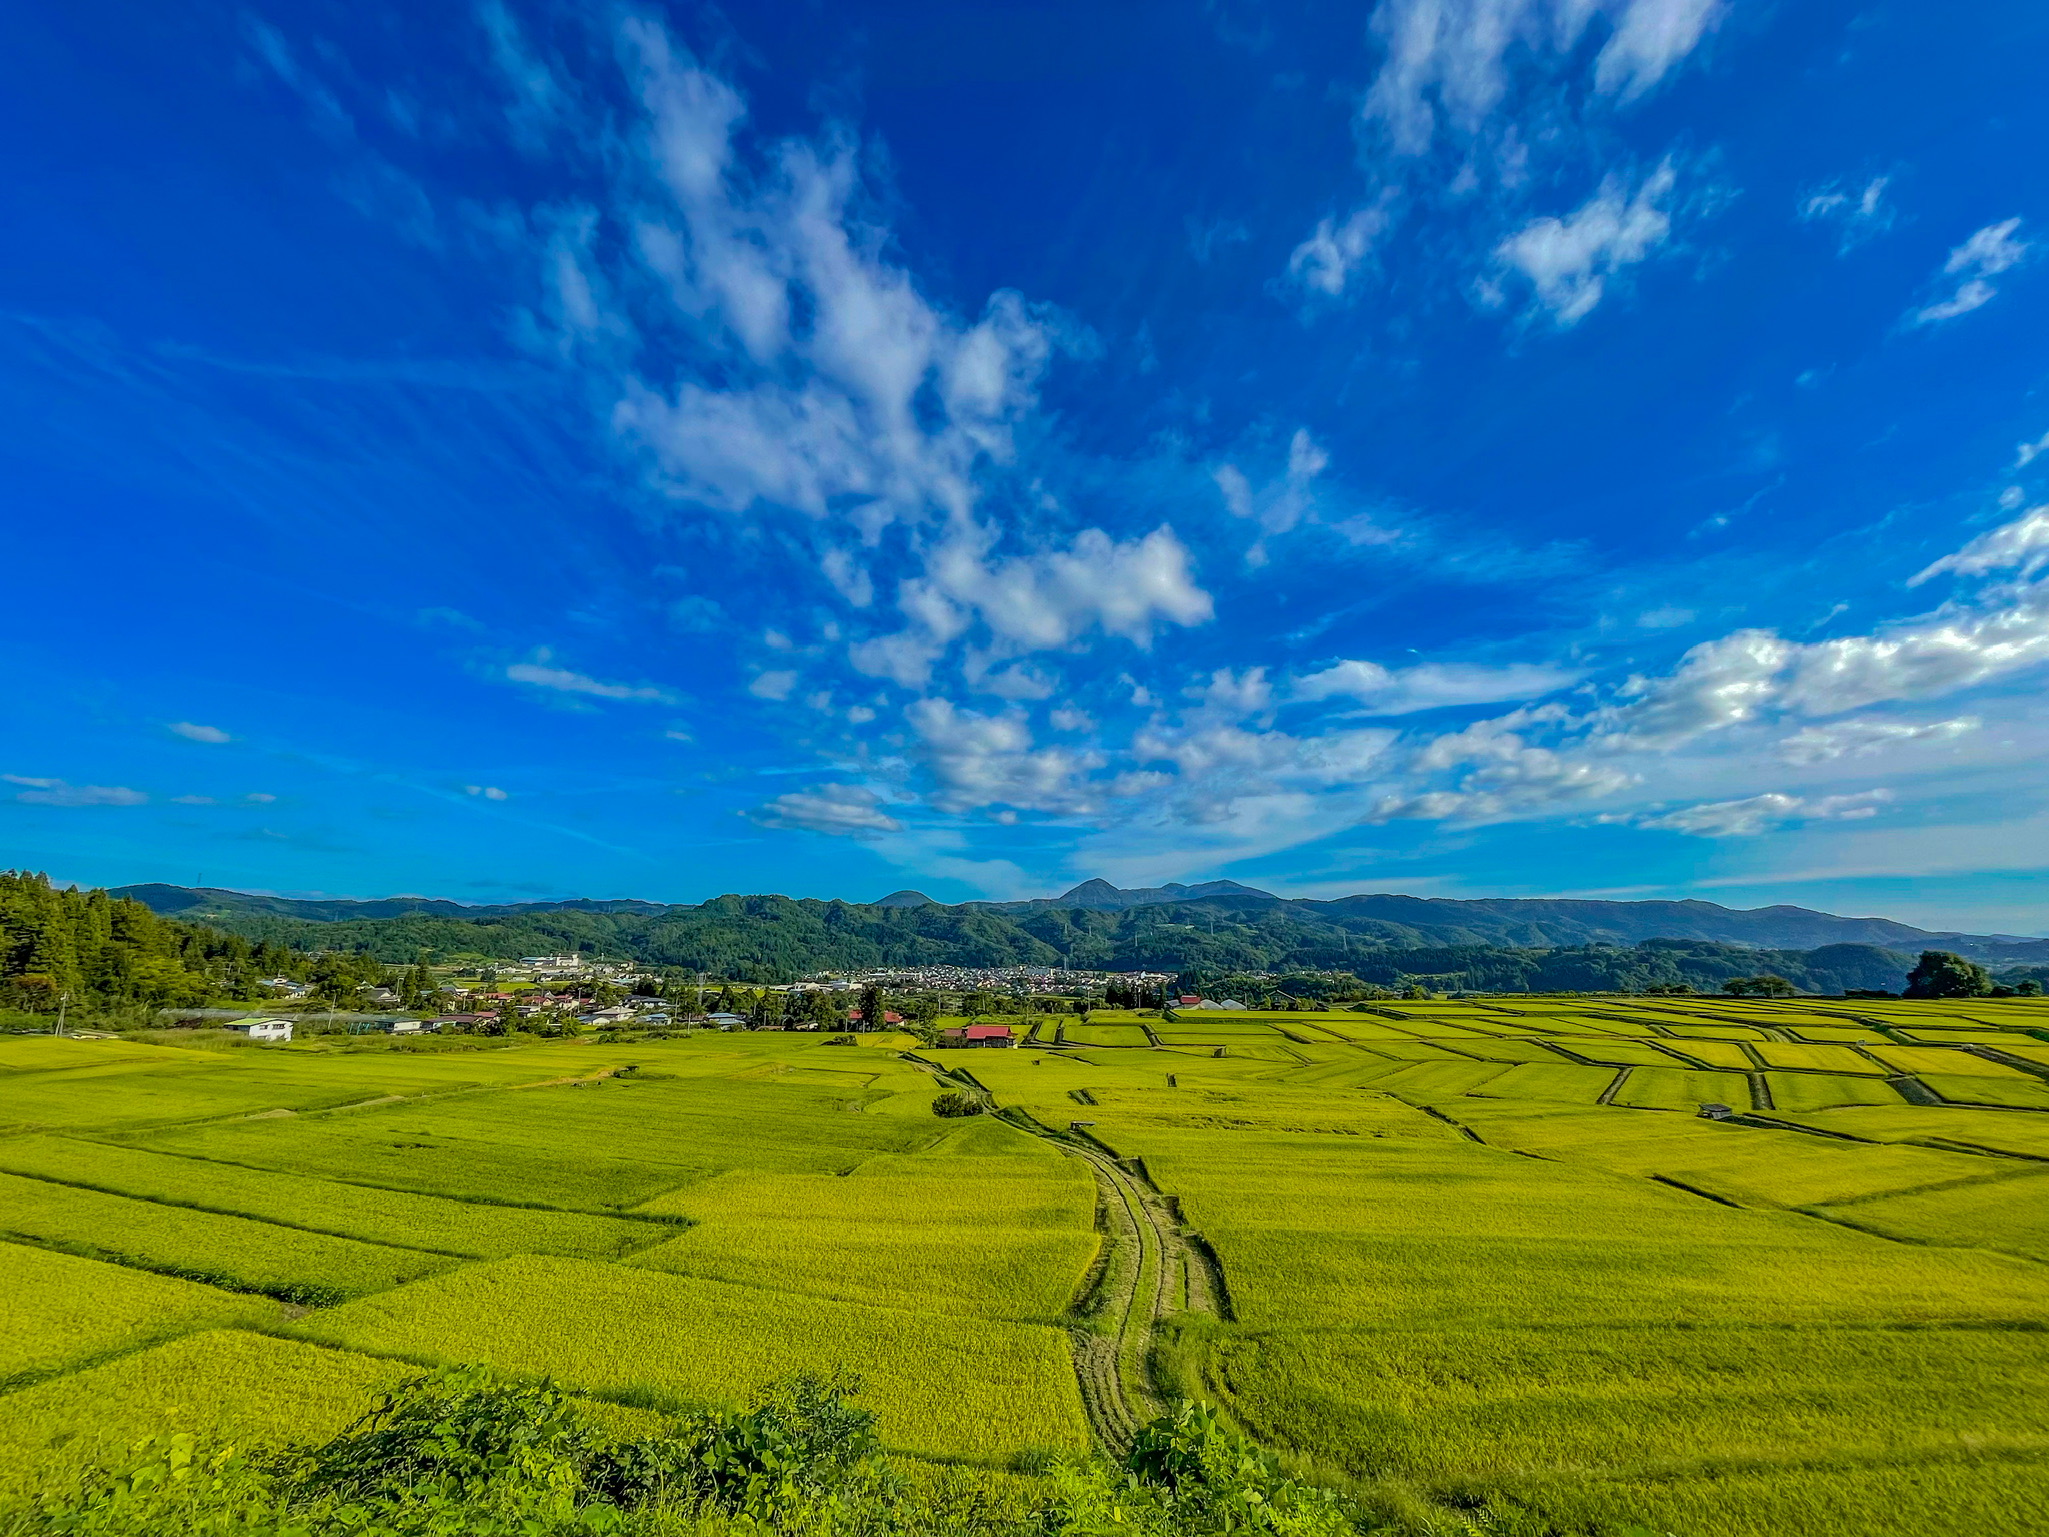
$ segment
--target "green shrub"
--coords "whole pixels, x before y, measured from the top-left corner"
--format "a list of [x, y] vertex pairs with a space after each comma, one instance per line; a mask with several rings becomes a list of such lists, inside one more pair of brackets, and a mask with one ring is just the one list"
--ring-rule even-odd
[[967, 1093], [951, 1090], [939, 1094], [932, 1102], [933, 1113], [942, 1118], [957, 1118], [978, 1115], [983, 1108], [979, 1102]]

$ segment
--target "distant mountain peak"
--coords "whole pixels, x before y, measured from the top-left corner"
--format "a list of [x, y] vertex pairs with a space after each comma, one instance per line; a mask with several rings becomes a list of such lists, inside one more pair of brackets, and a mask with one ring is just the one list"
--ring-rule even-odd
[[1222, 880], [1190, 885], [1170, 883], [1161, 887], [1122, 889], [1101, 878], [1091, 878], [1051, 901], [1051, 905], [1104, 909], [1117, 909], [1224, 896], [1247, 897], [1274, 900], [1273, 894], [1232, 881]]
[[935, 905], [934, 900], [917, 890], [903, 889], [894, 892], [869, 905], [878, 907], [895, 908], [910, 908]]

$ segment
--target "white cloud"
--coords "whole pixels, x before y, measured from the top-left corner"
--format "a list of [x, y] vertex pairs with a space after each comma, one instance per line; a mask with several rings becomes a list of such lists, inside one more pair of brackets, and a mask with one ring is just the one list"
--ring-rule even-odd
[[[241, 797], [245, 804], [262, 805], [275, 803], [278, 798], [275, 794], [264, 792], [250, 792]], [[504, 792], [499, 792], [501, 799]]]
[[2049, 453], [2049, 433], [2045, 433], [2042, 437], [2031, 443], [2024, 443], [2017, 446], [2015, 468], [2024, 468], [2045, 453]]
[[995, 653], [1067, 648], [1095, 629], [1147, 648], [1159, 624], [1195, 625], [1213, 617], [1212, 599], [1195, 581], [1188, 551], [1168, 527], [1136, 539], [1118, 542], [1099, 529], [1083, 529], [1066, 548], [991, 560], [986, 532], [963, 533], [929, 553], [925, 574], [900, 583], [897, 605], [912, 624], [904, 631], [858, 643], [849, 649], [853, 666], [868, 675], [889, 678], [907, 688], [923, 688], [935, 660], [978, 619], [990, 633]]
[[500, 0], [483, 0], [476, 13], [489, 45], [493, 62], [511, 89], [514, 101], [511, 118], [516, 137], [529, 147], [538, 147], [548, 130], [560, 120], [568, 104], [568, 91], [547, 62], [532, 48], [517, 23]]
[[[1328, 453], [1301, 427], [1290, 438], [1285, 467], [1264, 485], [1257, 487], [1236, 464], [1226, 462], [1212, 471], [1212, 478], [1228, 512], [1237, 518], [1254, 523], [1264, 536], [1286, 533], [1314, 514], [1316, 507], [1315, 483], [1330, 464]], [[1255, 566], [1264, 565], [1266, 557], [1263, 539], [1248, 553], [1248, 561]]]
[[1951, 251], [1942, 269], [1945, 276], [1960, 279], [1948, 298], [1932, 302], [1910, 316], [1914, 324], [1932, 324], [1951, 319], [1980, 308], [1996, 295], [1996, 288], [1985, 279], [2003, 273], [2020, 263], [2031, 249], [2029, 243], [2014, 238], [2022, 221], [2018, 216], [1980, 229]]
[[751, 158], [737, 139], [747, 109], [736, 91], [683, 54], [658, 25], [636, 19], [622, 29], [633, 59], [648, 185], [619, 193], [631, 206], [637, 260], [668, 298], [671, 315], [697, 332], [705, 374], [669, 384], [623, 375], [612, 421], [621, 435], [650, 455], [660, 485], [674, 496], [738, 513], [765, 503], [823, 519], [845, 517], [867, 534], [892, 521], [966, 517], [976, 499], [973, 473], [979, 460], [1008, 458], [1013, 425], [1035, 403], [1038, 380], [1065, 335], [1063, 324], [1009, 292], [996, 293], [972, 323], [944, 314], [884, 252], [886, 234], [869, 215], [857, 144], [837, 129], [816, 143], [788, 139]]
[[1843, 758], [1868, 756], [1914, 742], [1951, 740], [1979, 729], [1982, 723], [1977, 717], [1966, 716], [1932, 722], [1919, 723], [1867, 718], [1850, 719], [1824, 726], [1809, 726], [1779, 742], [1779, 752], [1788, 762], [1805, 766]]
[[14, 798], [20, 803], [58, 807], [136, 806], [147, 803], [149, 796], [144, 792], [124, 787], [89, 785], [72, 785], [61, 779], [28, 777], [8, 774], [0, 776], [1, 781], [24, 787]]
[[1559, 807], [1613, 795], [1636, 782], [1633, 772], [1588, 756], [1542, 746], [1529, 740], [1530, 727], [1541, 727], [1563, 715], [1553, 707], [1521, 710], [1499, 719], [1478, 722], [1425, 743], [1412, 757], [1411, 771], [1420, 776], [1459, 770], [1447, 788], [1388, 795], [1376, 806], [1374, 820], [1403, 819], [1483, 821], [1550, 812]]
[[1676, 186], [1676, 171], [1668, 159], [1631, 191], [1623, 180], [1610, 175], [1593, 198], [1563, 219], [1546, 215], [1531, 221], [1496, 247], [1496, 264], [1521, 273], [1532, 286], [1537, 302], [1560, 328], [1574, 325], [1601, 302], [1608, 280], [1623, 269], [1644, 260], [1671, 235], [1671, 217], [1661, 205]]
[[1859, 820], [1874, 817], [1891, 798], [1890, 791], [1878, 790], [1810, 799], [1777, 791], [1729, 801], [1705, 803], [1638, 820], [1637, 826], [1715, 838], [1757, 836], [1789, 821]]
[[1466, 664], [1425, 664], [1394, 670], [1369, 661], [1348, 660], [1296, 680], [1290, 693], [1294, 699], [1312, 701], [1341, 697], [1355, 698], [1379, 715], [1400, 715], [1444, 707], [1534, 699], [1574, 684], [1579, 675], [1542, 664], [1517, 664], [1495, 667]]
[[1342, 295], [1355, 273], [1368, 261], [1375, 243], [1390, 224], [1386, 203], [1354, 211], [1340, 223], [1327, 216], [1319, 222], [1314, 232], [1291, 252], [1287, 270], [1291, 280], [1307, 291], [1333, 298]]
[[560, 692], [623, 701], [673, 702], [673, 696], [666, 690], [649, 685], [632, 685], [602, 681], [573, 671], [541, 663], [519, 663], [507, 666], [503, 674], [508, 681]]
[[1701, 734], [1751, 720], [1777, 698], [1779, 679], [1797, 648], [1770, 631], [1747, 629], [1693, 646], [1670, 674], [1660, 678], [1631, 677], [1619, 692], [1630, 702], [1610, 709], [1608, 733], [1630, 745], [1652, 747], [1677, 745]]
[[990, 656], [985, 653], [970, 653], [963, 666], [963, 675], [969, 687], [977, 692], [1015, 701], [1042, 700], [1051, 697], [1058, 687], [1054, 679], [1042, 671], [1022, 663], [993, 669]]
[[1981, 576], [1997, 571], [2018, 569], [2023, 578], [2033, 578], [2049, 561], [2049, 504], [2029, 509], [2022, 517], [1983, 534], [1957, 552], [1937, 560], [1910, 578], [1908, 586], [1916, 586], [1945, 571], [1960, 576]]
[[904, 824], [884, 811], [880, 799], [869, 790], [856, 786], [834, 784], [778, 796], [749, 814], [756, 821], [766, 826], [858, 837], [901, 832]]
[[190, 722], [174, 722], [167, 728], [173, 733], [192, 741], [211, 744], [224, 744], [233, 740], [229, 733], [219, 728]]
[[2013, 238], [2022, 221], [2016, 217], [1981, 228], [1950, 253], [1943, 269], [1948, 274], [1996, 275], [2010, 269], [2021, 261], [2029, 248], [2027, 243]]
[[758, 698], [774, 701], [787, 700], [797, 681], [797, 674], [789, 669], [761, 672], [748, 684], [748, 692]]
[[919, 757], [937, 781], [931, 804], [943, 811], [961, 811], [997, 806], [1062, 813], [1088, 812], [1100, 804], [1103, 792], [1086, 777], [1105, 762], [1099, 753], [1059, 747], [1036, 748], [1027, 719], [1019, 713], [989, 716], [962, 710], [943, 699], [923, 699], [910, 706], [905, 715], [920, 739]]
[[1803, 199], [1799, 207], [1800, 218], [1806, 222], [1822, 222], [1836, 225], [1840, 229], [1839, 253], [1846, 254], [1858, 245], [1889, 228], [1894, 221], [1894, 209], [1884, 201], [1890, 178], [1876, 175], [1859, 189], [1851, 190], [1833, 183]]
[[[1720, 0], [1622, 0], [1610, 39], [1596, 59], [1596, 84], [1603, 90], [1630, 99], [1650, 89], [1718, 23], [1724, 11]], [[1583, 0], [1572, 8], [1583, 9]]]
[[1594, 87], [1599, 93], [1629, 100], [1648, 90], [1699, 44], [1724, 14], [1721, 0], [1391, 0], [1375, 9], [1371, 26], [1387, 54], [1362, 106], [1363, 116], [1384, 126], [1396, 150], [1415, 155], [1429, 148], [1441, 115], [1462, 133], [1477, 133], [1504, 98], [1509, 88], [1508, 60], [1512, 50], [1545, 61], [1565, 61], [1575, 52], [1588, 23], [1598, 14], [1609, 22], [1609, 34], [1594, 63]]
[[504, 801], [510, 798], [508, 792], [501, 788], [495, 786], [467, 785], [463, 789], [467, 795], [494, 801]]
[[[1692, 648], [1672, 673], [1660, 678], [1632, 678], [1622, 691], [1627, 701], [1605, 711], [1600, 732], [1616, 746], [1667, 747], [1780, 710], [1816, 716], [1836, 714], [1884, 702], [1934, 698], [2001, 678], [2049, 659], [2049, 593], [2036, 585], [1994, 591], [1977, 600], [1949, 603], [1930, 614], [1888, 625], [1873, 633], [1808, 643], [1790, 642], [1767, 630], [1744, 630]], [[1987, 546], [1989, 564], [2002, 529], [1973, 544]]]

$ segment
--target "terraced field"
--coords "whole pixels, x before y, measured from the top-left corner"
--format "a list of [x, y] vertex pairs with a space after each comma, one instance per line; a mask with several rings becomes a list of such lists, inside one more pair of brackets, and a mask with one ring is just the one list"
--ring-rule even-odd
[[[1175, 1395], [1206, 1397], [1262, 1440], [1401, 1509], [1505, 1501], [1561, 1533], [1628, 1524], [1695, 1537], [1947, 1537], [2049, 1532], [2049, 1008], [2027, 1000], [1949, 1004], [1585, 998], [1376, 1005], [1341, 1013], [1103, 1016], [1029, 1049], [913, 1052], [906, 1038], [837, 1048], [812, 1035], [716, 1035], [635, 1045], [537, 1044], [435, 1057], [290, 1048], [211, 1053], [103, 1041], [0, 1039], [0, 1494], [60, 1478], [146, 1432], [177, 1426], [240, 1439], [326, 1434], [419, 1364], [472, 1359], [557, 1379], [610, 1414], [739, 1396], [795, 1367], [850, 1365], [865, 1375], [887, 1444], [908, 1456], [1000, 1466], [1127, 1436]], [[999, 1114], [941, 1121], [930, 1101], [951, 1085]]]
[[[1879, 1018], [1855, 1003], [1498, 1001], [1283, 1018], [1278, 1039], [1321, 1033], [1342, 1046], [1302, 1048], [1299, 1067], [1238, 1054], [1168, 1065], [1160, 1051], [988, 1054], [969, 1066], [995, 1099], [1053, 1129], [1082, 1116], [1090, 1138], [1146, 1176], [1220, 1261], [1221, 1317], [1168, 1313], [1155, 1357], [1162, 1390], [1215, 1400], [1259, 1437], [1391, 1498], [1508, 1499], [1564, 1531], [1607, 1522], [1686, 1534], [1969, 1534], [2049, 1531], [2049, 1361], [2033, 1343], [2049, 1323], [2049, 1242], [2042, 1220], [2049, 1114], [2027, 1108], [2044, 1089], [2029, 1031], [2049, 1029], [2049, 1006], [2023, 1001], [1972, 1006], [1968, 1041], [1947, 1031], [1947, 1005], [1893, 1005]], [[1969, 1045], [1999, 1051], [2013, 1073], [1980, 1073]], [[1702, 1102], [1730, 1104], [1735, 1121], [1702, 1119]]]

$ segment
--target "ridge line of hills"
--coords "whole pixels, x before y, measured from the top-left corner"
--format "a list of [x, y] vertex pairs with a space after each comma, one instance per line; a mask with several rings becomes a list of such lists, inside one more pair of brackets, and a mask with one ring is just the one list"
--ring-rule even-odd
[[1995, 965], [2049, 965], [2049, 938], [1926, 930], [1885, 918], [1837, 916], [1785, 904], [1743, 911], [1700, 900], [1622, 901], [1527, 898], [1447, 899], [1372, 892], [1332, 899], [1285, 898], [1230, 881], [1126, 890], [1092, 879], [1055, 898], [939, 904], [916, 891], [898, 891], [872, 903], [730, 894], [691, 905], [595, 898], [483, 906], [410, 896], [376, 900], [304, 899], [155, 884], [116, 888], [164, 915], [292, 945], [366, 950], [391, 961], [410, 961], [419, 951], [502, 957], [567, 949], [610, 954], [755, 980], [865, 967], [1065, 965], [1084, 969], [1230, 972], [1337, 971], [1488, 975], [1532, 966], [1546, 952], [1606, 947], [1659, 947], [1664, 968], [1685, 948], [1726, 976], [1778, 957], [1783, 967], [1808, 968], [1797, 956], [1823, 950], [1844, 952], [1816, 965], [1818, 977], [1891, 977], [1901, 957], [1923, 948], [1946, 948]]

